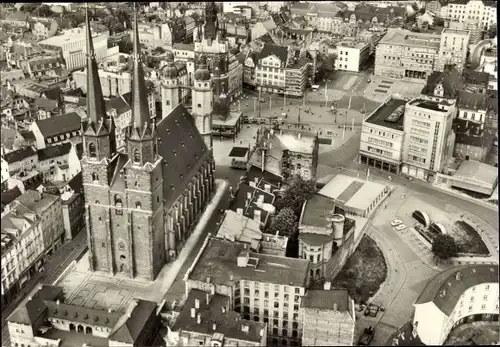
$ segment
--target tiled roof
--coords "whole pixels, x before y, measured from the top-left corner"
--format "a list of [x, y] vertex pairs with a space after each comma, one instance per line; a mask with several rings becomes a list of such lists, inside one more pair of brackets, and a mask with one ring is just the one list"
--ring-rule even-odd
[[459, 72], [455, 67], [447, 67], [444, 72], [433, 71], [428, 77], [426, 84], [422, 90], [422, 94], [427, 95], [433, 96], [436, 86], [440, 83], [442, 84], [444, 91], [444, 97], [449, 98], [457, 98], [459, 90], [463, 89], [464, 84]]
[[43, 94], [45, 94], [46, 98], [50, 100], [61, 100], [63, 92], [59, 86], [55, 86], [47, 89], [44, 91], [43, 90]]
[[[192, 289], [189, 293], [184, 306], [180, 313], [172, 329], [174, 331], [182, 330], [188, 332], [194, 332], [205, 335], [221, 334], [225, 337], [236, 340], [244, 344], [244, 341], [260, 342], [262, 338], [261, 335], [265, 328], [265, 323], [258, 322], [242, 319], [239, 313], [229, 310], [230, 304], [229, 297], [220, 294], [210, 295], [210, 300], [208, 304], [206, 298], [207, 293], [197, 289]], [[191, 308], [194, 308], [196, 299], [199, 303], [199, 309], [195, 312], [200, 315], [200, 324], [197, 323], [197, 317], [191, 318]], [[243, 327], [249, 328], [244, 331]]]
[[8, 321], [26, 325], [32, 325], [44, 312], [47, 308], [44, 301], [47, 300], [55, 300], [63, 294], [63, 289], [64, 288], [50, 285], [43, 285], [30, 297], [26, 298], [6, 320]]
[[231, 286], [235, 281], [244, 280], [248, 280], [274, 284], [288, 285], [298, 287], [304, 287], [308, 276], [309, 264], [309, 260], [275, 256], [249, 252], [249, 257], [258, 259], [258, 263], [256, 267], [250, 266], [242, 267], [238, 267], [237, 262], [237, 257], [244, 250], [245, 244], [221, 239], [209, 236], [208, 242], [205, 248], [201, 252], [199, 260], [194, 264], [191, 272], [187, 278], [205, 282], [208, 275], [212, 282], [218, 284]]
[[0, 194], [1, 201], [1, 205], [2, 213], [4, 208], [4, 207], [12, 202], [22, 195], [22, 193], [16, 185], [14, 188], [4, 191]]
[[121, 316], [119, 313], [105, 311], [97, 309], [67, 304], [60, 302], [58, 305], [56, 301], [48, 300], [44, 300], [43, 303], [47, 308], [47, 316], [51, 318], [61, 319], [65, 319], [80, 323], [93, 324], [109, 328], [113, 328]]
[[424, 304], [432, 301], [440, 310], [448, 316], [452, 313], [462, 294], [468, 289], [476, 285], [484, 283], [498, 283], [499, 270], [498, 266], [490, 265], [468, 265], [456, 266], [440, 273], [430, 280], [426, 287], [416, 301], [414, 305]]
[[468, 84], [482, 85], [487, 86], [489, 81], [490, 76], [489, 73], [485, 72], [470, 70], [464, 70], [463, 75], [465, 83]]
[[128, 343], [134, 345], [144, 328], [148, 320], [157, 308], [157, 304], [154, 302], [142, 300], [138, 300], [131, 303], [133, 307], [130, 313], [124, 317], [126, 319], [117, 330], [110, 335], [109, 339], [123, 343]]
[[16, 199], [18, 201], [29, 209], [38, 213], [42, 213], [47, 208], [53, 204], [59, 198], [58, 196], [46, 193], [41, 193], [35, 190], [27, 190], [26, 192]]
[[486, 110], [487, 105], [486, 102], [486, 94], [474, 93], [468, 92], [460, 89], [457, 101], [458, 107], [462, 109], [475, 110]]
[[31, 131], [23, 131], [25, 132], [20, 132], [21, 136], [23, 137], [25, 141], [35, 141], [36, 139], [33, 132]]
[[36, 156], [37, 152], [34, 148], [30, 146], [31, 147], [26, 147], [6, 153], [4, 156], [5, 161], [10, 164], [11, 163], [22, 161], [22, 160], [31, 156]]
[[79, 115], [75, 112], [71, 112], [63, 115], [55, 116], [45, 119], [36, 121], [37, 126], [39, 127], [40, 131], [45, 138], [51, 137], [75, 131], [79, 131], [81, 126], [81, 119]]
[[157, 135], [159, 140], [158, 149], [158, 154], [163, 158], [162, 162], [164, 182], [164, 197], [167, 202], [173, 202], [191, 180], [210, 154], [197, 128], [192, 116], [186, 108], [182, 104], [178, 104], [157, 126]]
[[340, 312], [348, 312], [350, 315], [352, 310], [351, 303], [351, 299], [348, 293], [347, 289], [333, 289], [331, 290], [307, 290], [306, 294], [303, 298], [301, 303], [301, 307], [307, 308], [311, 308], [323, 310], [333, 310], [336, 304], [336, 310]]
[[48, 111], [53, 111], [57, 110], [58, 106], [58, 104], [56, 100], [52, 100], [43, 98], [36, 98], [33, 103], [38, 109], [40, 109]]
[[318, 194], [314, 194], [312, 198], [307, 201], [301, 221], [301, 225], [306, 225], [319, 227], [326, 228], [330, 228], [331, 222], [327, 219], [329, 219], [334, 208], [334, 200], [330, 198]]
[[13, 21], [24, 21], [26, 20], [28, 15], [25, 13], [21, 11], [15, 11], [17, 12], [13, 12], [7, 15], [6, 20]]
[[130, 110], [131, 109], [128, 103], [121, 97], [116, 97], [105, 102], [106, 111], [109, 111], [113, 109], [116, 110], [118, 116]]
[[259, 59], [262, 59], [267, 57], [271, 55], [274, 55], [278, 57], [281, 61], [286, 63], [287, 62], [288, 52], [288, 48], [286, 47], [269, 44], [265, 44], [262, 50], [259, 55]]
[[71, 143], [70, 144], [69, 142], [61, 144], [47, 147], [43, 149], [38, 150], [38, 155], [39, 161], [43, 161], [54, 158], [63, 156], [68, 155], [72, 147]]
[[17, 130], [1, 126], [1, 142], [7, 149], [11, 149], [13, 146], [15, 141], [18, 134]]

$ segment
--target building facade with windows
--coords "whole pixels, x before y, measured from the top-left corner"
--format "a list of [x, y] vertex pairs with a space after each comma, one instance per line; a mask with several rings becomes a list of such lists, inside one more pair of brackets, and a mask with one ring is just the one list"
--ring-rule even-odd
[[360, 42], [344, 40], [337, 45], [338, 56], [335, 62], [335, 69], [355, 72], [359, 72], [362, 67], [366, 62], [370, 55], [370, 44], [366, 42]]
[[404, 127], [404, 117], [406, 101], [401, 98], [390, 96], [362, 122], [359, 155], [359, 159], [361, 163], [374, 167], [381, 168], [382, 170], [398, 174], [401, 170], [403, 159], [403, 145], [406, 133]]
[[478, 20], [484, 30], [488, 30], [491, 26], [496, 25], [497, 19], [497, 9], [496, 2], [476, 0], [471, 0], [467, 2], [460, 1], [460, 2], [447, 3], [449, 4], [440, 8], [440, 15], [442, 18], [460, 22], [465, 22], [471, 20]]
[[499, 298], [498, 265], [489, 264], [477, 265], [463, 265], [446, 270], [430, 280], [426, 287], [414, 304], [415, 309], [413, 323], [422, 342], [428, 345], [442, 345], [446, 340], [451, 330], [463, 324], [478, 321], [499, 321]]
[[452, 156], [453, 152], [455, 138], [452, 129], [452, 121], [456, 117], [457, 111], [455, 101], [436, 98], [420, 97], [409, 101], [406, 105], [404, 117], [404, 128], [407, 135], [404, 140], [402, 173], [419, 179], [433, 181], [436, 172], [441, 172], [444, 167]]
[[399, 29], [389, 29], [386, 34], [379, 42], [376, 48], [375, 55], [375, 62], [374, 75], [400, 79], [410, 79], [425, 80], [434, 70], [440, 46], [441, 39], [441, 35], [430, 33], [417, 33], [397, 28]]
[[445, 28], [441, 34], [441, 39], [439, 51], [435, 68], [436, 71], [444, 71], [445, 65], [454, 65], [459, 72], [462, 72], [465, 67], [468, 49], [470, 34], [468, 30]]
[[242, 315], [243, 319], [256, 321], [268, 325], [268, 344], [287, 346], [298, 346], [302, 335], [303, 321], [300, 305], [309, 283], [309, 261], [305, 260], [255, 253], [250, 251], [248, 244], [221, 239], [209, 235], [191, 267], [185, 275], [186, 293], [194, 289], [206, 292], [224, 295], [230, 297], [228, 310], [233, 310]]

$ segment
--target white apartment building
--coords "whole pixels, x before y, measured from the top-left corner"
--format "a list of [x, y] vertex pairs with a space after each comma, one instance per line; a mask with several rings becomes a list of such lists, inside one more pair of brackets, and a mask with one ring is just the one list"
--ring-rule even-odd
[[[168, 23], [162, 23], [160, 24], [139, 24], [138, 26], [140, 43], [144, 44], [147, 48], [154, 48], [160, 46], [169, 49], [171, 48], [173, 43], [172, 36], [172, 32], [170, 27]], [[133, 30], [130, 30], [130, 35], [131, 41], [133, 38]]]
[[[99, 69], [98, 73], [102, 88], [103, 95], [106, 97], [115, 96], [131, 92], [132, 78], [131, 71], [126, 70], [124, 66], [120, 69], [123, 71], [108, 71], [103, 69]], [[87, 71], [86, 69], [82, 71], [80, 70], [73, 72], [72, 76], [76, 86], [77, 87], [81, 88], [84, 93], [86, 93], [87, 83]]]
[[404, 123], [404, 116], [406, 101], [401, 98], [397, 98], [390, 96], [362, 122], [359, 156], [360, 163], [364, 164], [397, 174], [400, 172], [403, 160], [403, 147], [405, 134]]
[[408, 30], [400, 29], [389, 29], [386, 35], [380, 40], [376, 49], [374, 74], [379, 76], [402, 79], [410, 79], [426, 80], [429, 75], [434, 71], [436, 61], [440, 47], [441, 35], [430, 33], [415, 33]]
[[403, 160], [402, 173], [419, 179], [432, 181], [436, 172], [441, 172], [444, 166], [452, 156], [454, 145], [454, 137], [452, 129], [452, 121], [455, 117], [457, 113], [457, 108], [454, 100], [447, 100], [436, 98], [420, 97], [409, 101], [406, 105], [404, 119], [404, 129], [406, 133], [403, 150]]
[[42, 267], [41, 259], [44, 252], [43, 234], [42, 229], [41, 217], [18, 202], [12, 202], [2, 214], [1, 221], [1, 289], [2, 306], [8, 301], [19, 291], [32, 275]]
[[337, 45], [338, 55], [335, 61], [335, 69], [355, 72], [359, 72], [364, 63], [366, 62], [370, 55], [370, 44], [365, 42], [348, 41], [346, 40], [341, 42]]
[[193, 263], [185, 276], [186, 294], [195, 289], [229, 296], [231, 300], [229, 310], [233, 310], [241, 314], [244, 319], [268, 323], [268, 344], [287, 346], [298, 346], [302, 335], [303, 323], [302, 312], [300, 304], [308, 286], [309, 260], [300, 259], [255, 253], [250, 251], [248, 244], [221, 239], [209, 235]]
[[[51, 37], [38, 43], [39, 46], [46, 49], [59, 52], [65, 60], [67, 69], [73, 69], [83, 67], [86, 65], [86, 39], [85, 28], [73, 28], [63, 32], [63, 34]], [[107, 57], [107, 41], [109, 34], [108, 32], [102, 33], [96, 33], [92, 33], [93, 39], [94, 49], [98, 63]]]
[[427, 345], [443, 345], [452, 329], [466, 323], [471, 323], [475, 321], [498, 321], [499, 309], [499, 298], [498, 265], [465, 265], [449, 269], [440, 274], [430, 281], [415, 303], [415, 311], [412, 325], [416, 328], [420, 340]]
[[489, 29], [492, 25], [496, 25], [497, 8], [496, 4], [490, 5], [485, 5], [483, 1], [479, 0], [471, 0], [465, 4], [461, 3], [450, 3], [446, 6], [442, 6], [440, 16], [445, 19], [462, 22], [465, 22], [469, 20], [477, 20], [485, 30]]
[[470, 36], [470, 32], [467, 30], [445, 28], [441, 34], [441, 39], [438, 57], [435, 67], [435, 71], [444, 71], [445, 65], [453, 64], [459, 72], [462, 72], [465, 67]]

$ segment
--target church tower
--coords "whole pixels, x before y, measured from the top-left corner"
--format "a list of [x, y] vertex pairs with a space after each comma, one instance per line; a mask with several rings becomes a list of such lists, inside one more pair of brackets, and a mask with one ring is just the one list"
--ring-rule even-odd
[[88, 122], [82, 123], [83, 145], [82, 171], [84, 190], [86, 214], [86, 224], [90, 254], [90, 271], [109, 271], [110, 262], [107, 250], [109, 245], [109, 238], [107, 222], [109, 222], [108, 197], [110, 186], [110, 173], [113, 159], [117, 157], [115, 131], [113, 118], [106, 115], [105, 104], [101, 87], [92, 39], [89, 16], [87, 8], [86, 13], [87, 57], [87, 108]]
[[213, 96], [211, 76], [206, 64], [206, 57], [202, 54], [199, 58], [199, 63], [194, 75], [194, 81], [192, 91], [192, 114], [195, 119], [196, 125], [203, 138], [206, 145], [209, 150], [212, 150], [213, 145], [212, 140], [212, 120], [213, 100]]
[[120, 230], [116, 229], [116, 234], [126, 246], [126, 251], [114, 260], [118, 263], [124, 259], [130, 259], [128, 265], [132, 268], [129, 272], [130, 277], [137, 277], [151, 280], [155, 279], [165, 263], [165, 242], [163, 210], [163, 178], [161, 164], [161, 159], [158, 155], [158, 139], [154, 122], [151, 118], [149, 111], [146, 87], [143, 66], [140, 56], [140, 49], [137, 19], [137, 14], [135, 10], [134, 24], [133, 55], [132, 98], [131, 106], [132, 110], [132, 119], [126, 133], [126, 144], [128, 159], [123, 167], [125, 171], [125, 199], [129, 216], [127, 221]]
[[178, 72], [175, 66], [174, 61], [174, 54], [170, 51], [166, 53], [166, 66], [163, 70], [163, 81], [161, 85], [162, 101], [162, 119], [166, 117], [180, 102], [181, 95], [178, 77]]

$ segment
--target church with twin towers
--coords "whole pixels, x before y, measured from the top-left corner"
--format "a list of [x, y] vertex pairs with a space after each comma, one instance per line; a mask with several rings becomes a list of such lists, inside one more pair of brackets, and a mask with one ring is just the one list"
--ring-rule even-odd
[[163, 87], [170, 87], [170, 107], [159, 120], [151, 118], [149, 111], [136, 14], [134, 18], [132, 95], [131, 106], [132, 112], [131, 121], [126, 130], [126, 144], [123, 149], [117, 150], [114, 119], [106, 114], [105, 103], [99, 79], [88, 14], [86, 18], [87, 48], [87, 121], [81, 124], [84, 149], [82, 164], [90, 270], [104, 272], [110, 275], [120, 274], [132, 278], [154, 280], [165, 264], [175, 259], [194, 229], [200, 216], [215, 191], [215, 165], [212, 149], [212, 109], [213, 105], [212, 76], [207, 66], [207, 57], [202, 54], [198, 56], [191, 91], [192, 107], [189, 111], [176, 97], [176, 71], [171, 53], [167, 53], [167, 66], [164, 70], [165, 82]]

